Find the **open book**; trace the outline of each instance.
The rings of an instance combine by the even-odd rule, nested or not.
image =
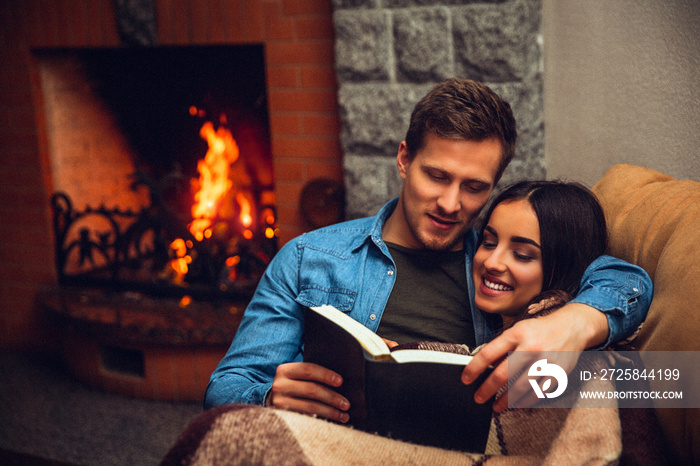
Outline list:
[[[471,356],[440,351],[407,349],[391,351],[378,335],[336,308],[327,306],[307,308],[305,315],[304,361],[318,364],[339,373],[345,381],[337,391],[350,400],[350,424],[357,428],[413,443],[474,452],[484,452],[491,419],[492,403],[478,404],[473,401],[473,394],[490,371],[485,372],[478,380],[468,386],[461,383],[461,374],[464,367],[471,360]]]

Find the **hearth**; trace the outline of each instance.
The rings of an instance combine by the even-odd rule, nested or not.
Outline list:
[[[52,199],[56,245],[56,263],[60,284],[98,286],[172,296],[190,295],[200,299],[239,298],[250,294],[276,249],[276,212],[267,113],[263,51],[261,46],[179,47],[125,49],[51,50],[37,52],[48,102],[49,136],[55,149],[52,154],[52,177],[57,190]]]
[[[41,71],[50,153],[55,254],[59,285],[45,290],[39,298],[48,314],[62,328],[65,360],[77,377],[97,387],[142,397],[178,400],[200,399],[208,377],[233,337],[246,305],[267,265],[277,250],[277,217],[269,133],[263,46],[231,46],[40,50],[35,53]]]

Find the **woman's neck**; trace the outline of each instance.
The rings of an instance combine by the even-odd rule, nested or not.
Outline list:
[[[518,319],[514,316],[512,316],[502,315],[502,326],[503,330],[510,328]]]

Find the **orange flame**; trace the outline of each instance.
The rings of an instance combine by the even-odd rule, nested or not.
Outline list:
[[[199,191],[194,195],[195,203],[192,209],[193,220],[189,226],[190,232],[200,241],[206,236],[212,234],[207,232],[212,223],[212,219],[216,216],[219,205],[222,199],[232,187],[232,183],[229,177],[229,167],[239,158],[239,149],[230,131],[222,127],[215,131],[212,122],[206,122],[200,130],[200,136],[208,142],[208,150],[204,159],[199,160],[197,166],[199,174]]]
[[[250,227],[253,221],[251,214],[251,203],[242,192],[239,192],[236,197],[236,201],[237,201],[239,205],[241,210],[240,217],[241,222],[245,228]]]

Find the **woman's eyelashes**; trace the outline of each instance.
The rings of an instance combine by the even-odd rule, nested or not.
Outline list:
[[[512,248],[512,254],[516,260],[523,262],[530,262],[537,259],[538,257],[536,253],[534,253],[528,249],[520,249]],[[481,246],[486,250],[491,251],[496,249],[498,245],[498,238],[491,232],[490,232],[482,237]],[[515,242],[514,246],[518,247],[521,246],[521,242]]]

